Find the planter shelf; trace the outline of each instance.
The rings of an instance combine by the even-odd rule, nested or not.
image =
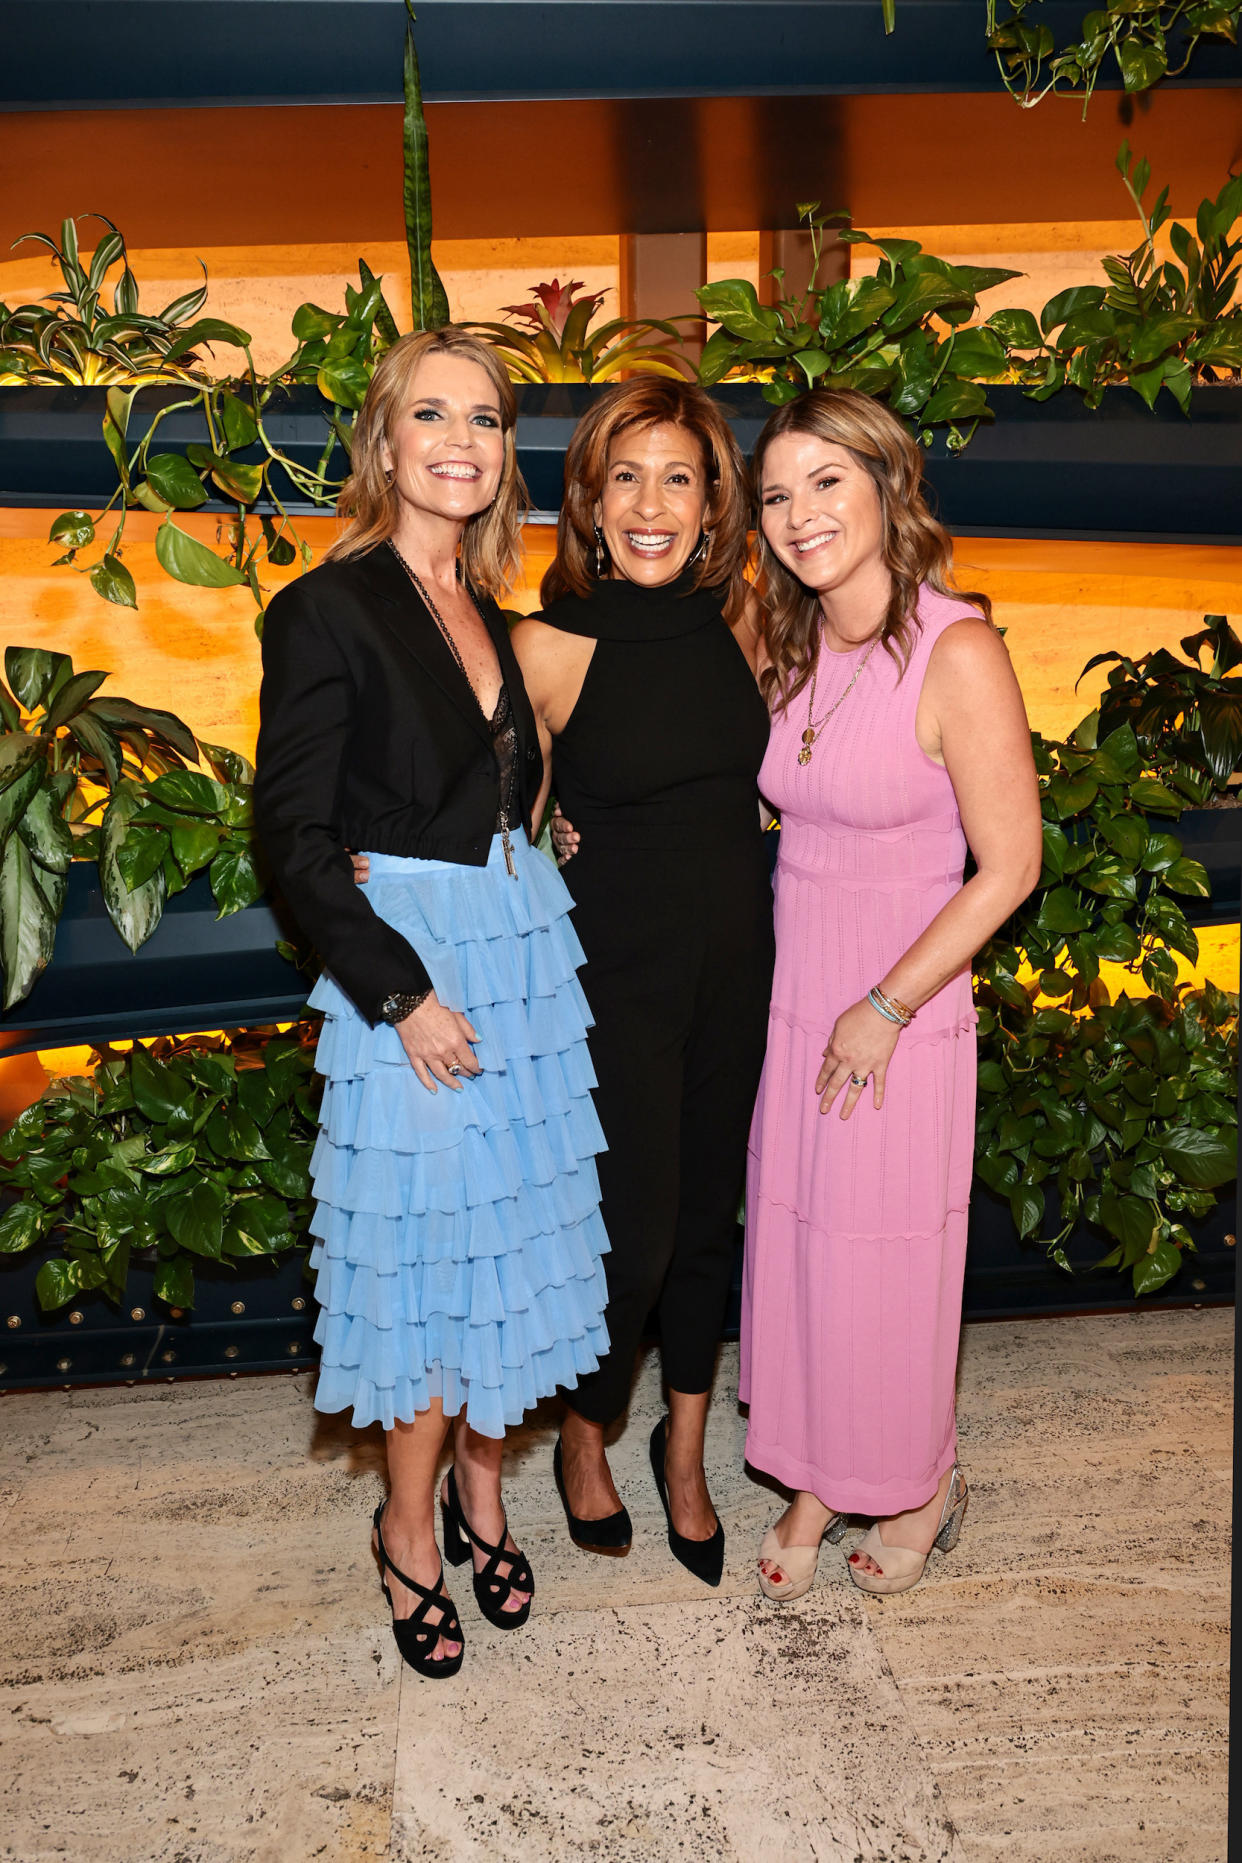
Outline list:
[[[940,434],[928,452],[927,469],[940,514],[949,529],[963,535],[1242,543],[1242,388],[1221,386],[1194,390],[1189,419],[1164,395],[1151,411],[1131,389],[1111,390],[1098,410],[1088,410],[1074,391],[1037,404],[1011,386],[988,391],[997,418],[981,424],[964,452],[950,455]],[[116,490],[112,462],[102,440],[103,389],[0,389],[0,506],[98,509]],[[597,390],[585,385],[519,386],[518,454],[537,512],[551,516],[561,502],[564,453],[575,424]],[[271,404],[264,423],[274,443],[309,467],[319,459],[327,433],[326,406],[315,388],[305,386]],[[757,384],[714,388],[748,456],[770,410]],[[208,436],[196,410],[170,415],[160,428],[160,450],[177,451]],[[183,397],[176,388],[157,388],[140,395],[136,417]],[[277,489],[288,508],[302,515],[327,509],[297,500],[287,483]],[[330,470],[343,477],[345,458],[338,446]],[[202,509],[234,512],[236,507],[212,500]],[[238,457],[259,460],[253,448]]]
[[[168,900],[158,928],[137,954],[131,954],[106,913],[95,864],[83,862],[71,865],[67,895],[50,964],[26,999],[0,1014],[0,1054],[144,1036],[253,1025],[296,1018],[305,1003],[309,981],[276,950],[277,941],[290,933],[266,898],[220,921],[206,873],[197,875],[182,892]]]
[[[974,92],[1000,89],[994,59],[987,49],[982,0],[925,0],[898,13],[898,32],[886,38],[879,0],[733,0],[726,30],[705,23],[701,0],[612,0],[610,5],[530,4],[530,0],[425,0],[418,10],[418,42],[427,102],[875,92]],[[5,72],[0,103],[15,108],[399,102],[404,9],[394,0],[318,0],[311,17],[297,0],[186,0],[161,10],[159,31],[152,31],[145,0],[58,0],[7,0]],[[1234,46],[1208,40],[1196,51],[1192,81],[1199,85],[1237,83],[1242,67]],[[1063,44],[1081,34],[1082,7],[1067,0],[1045,0],[1039,18]],[[1100,74],[1100,89],[1120,88],[1120,76],[1110,59]]]

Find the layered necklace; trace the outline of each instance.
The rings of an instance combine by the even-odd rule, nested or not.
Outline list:
[[[501,691],[494,719],[487,719],[457,644],[427,587],[390,537],[387,541],[390,549],[414,586],[441,633],[489,728],[494,729],[507,725],[515,731],[515,725],[506,715],[509,705],[507,690],[502,677]],[[515,739],[514,755],[509,760],[508,778],[505,795],[500,804],[498,824],[507,871],[511,877],[517,877],[508,824],[513,812],[515,794],[517,763]],[[482,610],[472,589],[465,587],[482,619]]]
[[[797,758],[798,764],[804,767],[810,763],[817,739],[856,684],[880,640],[879,633],[874,637],[845,689],[833,703],[817,724],[814,719],[817,680],[820,658],[823,650],[822,631],[817,644],[816,658],[811,680],[806,727],[802,734],[802,745]]]

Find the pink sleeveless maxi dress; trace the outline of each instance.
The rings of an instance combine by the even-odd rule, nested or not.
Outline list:
[[[961,886],[966,844],[950,779],[917,745],[914,721],[929,656],[945,627],[978,611],[924,587],[917,607],[920,626],[906,672],[880,646],[814,746],[810,764],[798,765],[809,687],[775,717],[759,787],[781,818],[775,888],[776,963],[766,1056],[749,1146],[740,1397],[750,1408],[746,1459],[793,1489],[810,1491],[836,1511],[886,1517],[925,1503],[955,1458],[955,1382],[973,1145],[976,1051],[969,965],[928,1001],[900,1037],[888,1071],[885,1106],[875,1111],[870,1081],[848,1121],[818,1111],[815,1082],[837,1014],[864,997]],[[820,718],[856,673],[866,647],[839,656],[822,648],[815,714]]]

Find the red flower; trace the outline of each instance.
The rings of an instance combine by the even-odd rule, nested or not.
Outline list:
[[[501,307],[503,313],[527,321],[536,332],[549,328],[558,341],[562,335],[570,313],[577,301],[573,294],[580,289],[584,281],[570,281],[563,287],[557,279],[535,284],[530,287],[536,302]],[[592,307],[598,306],[603,300],[604,292],[589,294]]]

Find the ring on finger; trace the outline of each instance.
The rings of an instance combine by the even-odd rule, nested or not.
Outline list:
[[[866,1076],[861,1077],[851,1072],[850,1077],[850,1081],[853,1086],[861,1088],[865,1086],[867,1078]]]
[[[447,1065],[447,1070],[450,1075],[456,1076],[460,1074],[462,1070],[460,1064],[456,1062],[449,1062]]]

